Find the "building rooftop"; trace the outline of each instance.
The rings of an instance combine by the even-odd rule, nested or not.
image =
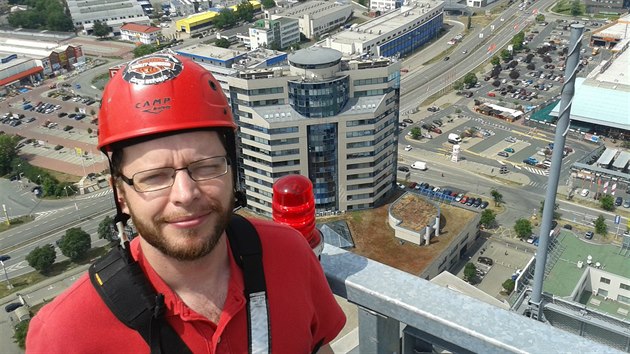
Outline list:
[[[316,46],[312,46],[305,49],[298,50],[294,53],[288,55],[288,59],[290,63],[294,63],[300,65],[315,65],[319,64],[332,63],[341,59],[342,53],[334,49],[327,48]]]
[[[228,61],[236,58],[245,54],[247,52],[243,51],[230,49],[218,47],[212,45],[202,44],[198,44],[183,48],[177,50],[177,53],[184,55],[190,55],[210,58],[221,61]]]
[[[571,118],[582,121],[620,129],[630,129],[630,125],[627,118],[630,117],[630,86],[613,84],[591,79],[580,78],[576,78],[575,87],[575,95],[573,98],[571,110]],[[556,117],[559,115],[560,101],[549,114]],[[611,102],[616,102],[616,104],[611,104]],[[626,74],[625,77],[630,76]]]
[[[595,244],[587,242],[580,235],[576,235],[571,232],[562,230],[558,236],[558,240],[561,247],[557,247],[553,250],[559,252],[557,260],[555,264],[547,265],[549,273],[544,282],[543,291],[548,292],[561,297],[571,296],[582,275],[588,268],[587,264],[588,256],[591,256],[591,264],[595,265],[599,263],[602,270],[624,277],[630,278],[630,267],[627,266],[630,262],[630,254],[626,255],[620,254],[621,248],[617,245],[607,244]],[[579,269],[577,265],[579,261],[583,261],[583,267]]]
[[[307,1],[291,7],[284,8],[278,7],[270,9],[269,12],[272,15],[289,17],[299,19],[306,15],[314,19],[326,16],[340,9],[338,8],[352,6],[349,4],[340,4],[335,2],[319,1]]]
[[[433,0],[416,0],[410,2],[410,6],[404,6],[398,9],[388,12],[383,15],[358,25],[354,25],[349,29],[330,36],[332,41],[342,43],[346,43],[350,44],[356,42],[363,42],[378,38],[381,35],[395,30],[402,27],[407,24],[417,20],[418,18],[432,9],[443,4],[443,1]]]
[[[592,32],[592,36],[608,38],[614,38],[619,40],[624,39],[630,38],[630,14],[625,14],[627,15],[621,17],[615,22],[611,24],[605,26]]]
[[[161,28],[133,23],[127,23],[122,26],[121,25],[121,30],[125,30],[129,31],[145,33],[151,33],[161,31]]]

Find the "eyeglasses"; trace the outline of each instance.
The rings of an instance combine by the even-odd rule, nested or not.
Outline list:
[[[191,179],[197,182],[214,179],[222,176],[226,174],[228,170],[229,161],[226,156],[216,156],[192,162],[188,166],[176,169],[171,167],[167,167],[148,170],[135,173],[130,179],[122,174],[120,176],[123,181],[134,188],[134,190],[141,193],[157,191],[171,187],[174,183],[175,177],[178,171],[186,170]]]

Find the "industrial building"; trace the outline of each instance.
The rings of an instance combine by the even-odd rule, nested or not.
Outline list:
[[[206,31],[208,31],[213,24],[214,18],[219,15],[221,8],[209,8],[208,11],[190,14],[185,18],[177,20],[175,24],[176,31],[184,32],[190,34],[194,34]],[[248,0],[253,7],[255,12],[261,10],[261,3],[257,0]],[[236,12],[237,5],[227,7]]]
[[[408,4],[364,23],[352,25],[349,29],[332,35],[321,42],[322,45],[339,51],[347,55],[360,55],[390,57],[403,57],[412,53],[436,37],[443,25],[443,12],[444,2],[436,0],[418,0],[408,2]]]
[[[98,21],[106,24],[111,28],[114,34],[118,34],[122,25],[132,22],[139,24],[149,25],[150,21],[149,17],[145,15],[143,8],[137,0],[121,0],[99,1],[66,0],[67,6],[75,26],[82,28],[85,34],[91,34],[93,30],[94,22]]]
[[[248,207],[259,214],[271,215],[272,185],[276,179],[288,174],[300,174],[308,177],[313,182],[317,212],[331,212],[371,208],[382,204],[395,186],[397,166],[400,63],[393,59],[384,58],[360,60],[343,59],[341,52],[329,48],[311,47],[288,55],[289,65],[263,69],[239,71],[235,76],[227,77],[232,109],[239,126],[239,136],[241,149],[239,165],[241,186],[247,190]]]
[[[274,20],[282,18],[289,18],[298,20],[300,32],[308,39],[314,39],[319,37],[330,31],[343,25],[351,18],[353,11],[352,5],[325,1],[309,1],[298,3],[284,3],[282,7],[276,7],[265,11],[265,18]]]
[[[609,24],[607,24],[598,29],[593,31],[590,40],[590,47],[604,47],[614,52],[620,52],[630,39],[630,14],[626,14],[614,22]]]
[[[168,2],[169,11],[172,15],[177,16],[187,16],[202,12],[209,11],[212,6],[212,0],[171,0]]]
[[[369,6],[371,11],[375,11],[386,12],[399,8],[403,5],[403,0],[374,0],[369,2]]]
[[[31,85],[46,78],[55,75],[59,75],[71,71],[85,62],[85,60],[81,46],[69,45],[60,45],[56,42],[52,42],[18,39],[8,36],[4,36],[0,38],[0,86],[28,84]]]

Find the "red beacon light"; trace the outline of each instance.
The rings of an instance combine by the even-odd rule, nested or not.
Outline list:
[[[312,248],[316,256],[319,257],[323,249],[324,244],[320,232],[315,226],[315,206],[312,183],[307,177],[295,174],[282,177],[275,182],[273,186],[272,215],[274,221],[291,226],[300,232],[305,238]]]

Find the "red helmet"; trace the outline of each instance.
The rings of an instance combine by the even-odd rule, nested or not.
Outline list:
[[[132,60],[124,69],[115,74],[107,85],[103,94],[99,115],[98,148],[107,151],[112,144],[148,135],[197,128],[223,128],[236,129],[228,102],[219,84],[211,73],[189,59],[181,56],[169,54],[153,54]]]

